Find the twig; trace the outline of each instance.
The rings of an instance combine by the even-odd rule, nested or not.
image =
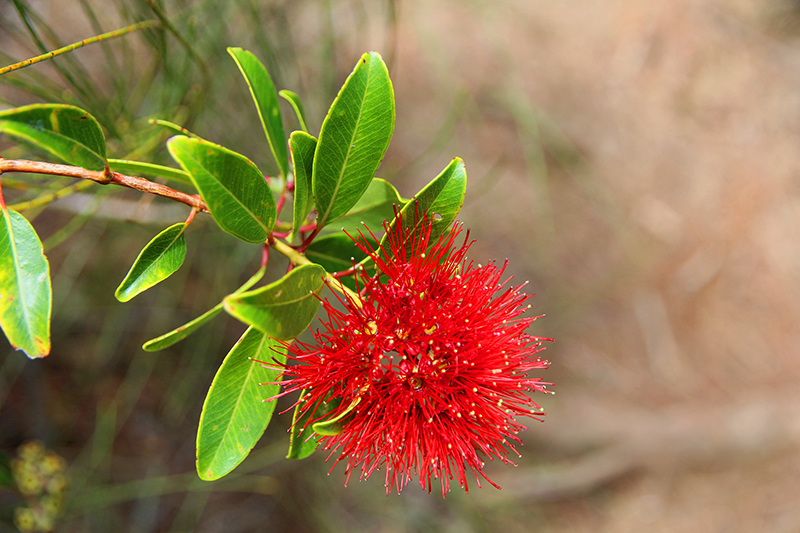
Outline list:
[[[10,205],[9,207],[17,211],[32,209],[48,204],[58,199],[63,198],[92,186],[94,186],[93,182],[87,180],[78,182],[53,192],[43,194],[31,200]]]
[[[160,21],[150,20],[146,20],[127,27],[109,32],[68,45],[58,49],[21,62],[0,68],[0,75],[19,69],[24,68],[31,65],[57,56],[71,51],[86,45],[121,36],[131,32],[159,25]]]
[[[92,171],[80,167],[42,162],[23,160],[8,160],[0,158],[0,173],[9,172],[35,173],[71,177],[90,180],[103,185],[113,184],[159,196],[183,203],[199,211],[210,213],[209,209],[201,198],[197,195],[193,195],[181,192],[160,184],[152,182],[146,179],[124,175],[117,172]]]
[[[296,248],[299,253],[303,253],[306,249],[316,237],[322,229],[322,226],[317,226],[307,238]]]

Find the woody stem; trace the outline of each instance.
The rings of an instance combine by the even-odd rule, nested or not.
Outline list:
[[[113,184],[170,199],[187,205],[199,211],[208,213],[209,210],[204,201],[197,195],[187,194],[143,178],[130,176],[111,171],[94,171],[74,166],[24,160],[9,160],[0,158],[0,174],[7,172],[33,173],[62,176],[90,180],[103,185]]]

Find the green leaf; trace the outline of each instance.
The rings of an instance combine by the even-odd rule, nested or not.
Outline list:
[[[178,223],[166,229],[153,238],[142,250],[125,277],[115,292],[115,297],[122,302],[127,302],[135,296],[164,280],[178,270],[183,263],[186,253],[186,247],[184,235],[186,223]]]
[[[164,349],[184,339],[199,329],[223,310],[223,304],[221,301],[219,304],[203,314],[189,322],[165,334],[146,342],[143,346],[143,350],[152,352]],[[232,294],[237,294],[245,291],[259,281],[263,276],[265,271],[265,267],[261,267],[253,276]]]
[[[312,183],[312,176],[314,156],[317,140],[307,133],[296,131],[290,135],[290,143],[294,176],[294,191],[293,224],[291,233],[288,240],[292,241],[296,235],[299,228],[306,219],[313,206]]]
[[[355,236],[359,230],[364,231],[364,225],[376,234],[383,233],[383,221],[391,222],[395,216],[395,206],[402,208],[405,203],[397,191],[391,184],[380,178],[375,178],[370,183],[368,188],[359,200],[346,215],[336,221],[335,229],[345,231]],[[334,226],[327,226],[332,229]]]
[[[374,265],[367,256],[342,230],[357,239],[361,233],[376,250],[379,245],[366,230],[364,226],[378,237],[383,233],[383,223],[394,219],[396,205],[399,209],[406,203],[391,184],[376,177],[361,198],[345,216],[337,220],[336,227],[339,228],[336,232],[316,238],[308,247],[305,252],[308,259],[323,266],[329,272],[342,271],[352,267],[352,258],[369,272],[374,271]],[[340,279],[347,287],[355,290],[356,286],[352,275]],[[335,226],[327,226],[331,229]]]
[[[68,164],[78,166],[95,171],[103,171],[106,167],[106,147],[103,133],[96,119],[87,112],[74,106],[55,104],[35,104],[0,112],[0,131],[20,140],[25,141],[56,156]]]
[[[318,213],[317,224],[322,227],[347,213],[366,190],[379,166],[390,141],[394,127],[395,111],[393,88],[386,67],[378,53],[371,52],[363,55],[335,99],[322,125],[313,165],[313,190]]]
[[[242,155],[210,142],[184,136],[174,136],[168,140],[167,145],[172,156],[189,175],[209,209],[214,219],[223,230],[246,242],[256,243],[265,242],[271,233],[276,219],[276,207],[274,197],[263,175],[251,161]]]
[[[243,49],[230,47],[226,49],[236,62],[247,83],[254,101],[272,152],[283,177],[288,176],[288,159],[286,141],[277,93],[268,71],[255,55]]]
[[[316,295],[322,287],[325,270],[316,264],[306,264],[295,268],[281,279],[267,286],[251,291],[229,296],[224,299],[224,309],[234,317],[265,332],[272,337],[283,340],[293,339],[307,328],[313,319],[320,304]]]
[[[374,262],[365,260],[369,257],[355,243],[352,239],[343,233],[341,232],[316,238],[306,249],[305,254],[308,259],[320,265],[328,272],[337,272],[347,270],[353,266],[353,260],[363,268],[365,268],[368,274],[374,272]],[[353,276],[347,276],[338,279],[352,290],[356,290],[356,284]],[[376,241],[367,235],[368,240],[375,249],[378,245]]]
[[[148,122],[151,124],[158,125],[166,128],[176,133],[176,134],[188,136],[196,139],[200,139],[202,138],[182,126],[179,125],[172,122],[160,119],[152,119]]]
[[[313,424],[312,428],[314,432],[320,435],[327,436],[334,436],[340,434],[343,430],[343,426],[337,418],[336,420],[326,421],[321,422]],[[342,415],[343,418],[346,415]]]
[[[3,205],[0,221],[0,324],[13,348],[24,351],[29,358],[46,357],[50,351],[50,321],[52,301],[52,292],[48,261],[44,255],[42,244],[30,223],[21,215]]]
[[[269,338],[265,333],[250,327],[231,350],[220,367],[212,383],[202,409],[197,438],[197,470],[200,478],[209,481],[218,479],[227,474],[245,459],[264,432],[272,416],[276,401],[264,402],[278,393],[280,386],[277,382],[282,371],[267,367],[254,360],[284,363],[286,358],[283,345]]]
[[[321,435],[330,436],[334,436],[340,434],[344,428],[344,423],[343,421],[361,401],[361,397],[359,396],[353,400],[346,410],[342,412],[334,418],[315,423],[312,426],[313,431]]]
[[[297,94],[288,90],[282,90],[277,93],[289,102],[295,113],[302,131],[308,133],[308,129],[303,106]]]
[[[153,352],[162,350],[184,339],[199,329],[222,311],[223,307],[222,301],[219,304],[191,321],[167,333],[144,343],[143,347],[144,351]]]
[[[318,407],[312,407],[308,409],[301,415],[300,412],[304,405],[298,401],[294,408],[294,414],[292,414],[292,427],[289,437],[289,451],[286,455],[286,459],[304,459],[313,453],[319,444],[318,440],[311,435],[315,432],[308,422],[312,414],[315,417],[324,416],[327,412],[327,402]],[[300,391],[300,399],[306,395],[306,390]]]
[[[312,426],[309,422],[312,417],[317,420],[321,419],[339,406],[341,402],[341,398],[334,398],[327,402],[323,402],[304,411],[301,416],[301,412],[304,408],[303,404],[298,402],[294,410],[290,436],[290,443],[288,452],[286,458],[298,460],[303,459],[309,456],[315,451],[318,446],[318,439],[313,436],[315,433]],[[306,395],[307,391],[303,389],[300,396],[301,399]]]
[[[181,170],[155,164],[135,161],[116,159],[107,159],[112,171],[130,175],[145,175],[159,177],[182,183],[191,184],[192,182],[188,174]]]
[[[431,231],[430,242],[434,243],[442,233],[448,229],[458,214],[463,204],[466,188],[467,176],[463,161],[459,158],[455,158],[444,170],[407,203],[401,212],[404,227],[408,229],[413,228],[416,220],[416,228],[412,231],[420,231],[423,221],[423,214],[433,218]],[[385,242],[385,235],[381,242]]]
[[[336,233],[329,235],[316,238],[307,248],[305,254],[308,259],[320,265],[328,272],[337,272],[353,267],[353,258],[357,264],[367,256],[356,244],[352,239],[343,233]]]

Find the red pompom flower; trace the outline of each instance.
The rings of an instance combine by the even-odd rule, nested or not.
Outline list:
[[[499,489],[483,472],[485,456],[512,464],[507,457],[525,426],[514,419],[519,416],[538,418],[546,413],[525,394],[534,391],[548,392],[540,378],[528,378],[527,371],[546,368],[550,364],[538,356],[546,339],[525,334],[526,328],[538,317],[522,318],[528,296],[502,278],[506,264],[476,265],[466,259],[469,231],[460,247],[454,243],[462,228],[457,224],[431,244],[432,219],[424,216],[420,223],[406,228],[399,217],[386,227],[388,247],[373,246],[363,234],[355,242],[374,261],[377,270],[374,277],[358,270],[359,299],[344,298],[345,313],[322,301],[329,317],[314,334],[316,343],[311,345],[296,341],[288,347],[289,359],[296,363],[284,369],[284,394],[303,389],[299,412],[311,414],[309,423],[338,418],[341,432],[319,437],[322,448],[339,455],[335,463],[347,461],[346,480],[359,465],[362,479],[384,466],[387,493],[395,488],[399,493],[416,473],[422,486],[430,491],[434,480],[440,480],[443,496],[454,479],[468,492],[467,471],[472,470],[480,487],[480,476]],[[320,404],[337,407],[321,416]]]

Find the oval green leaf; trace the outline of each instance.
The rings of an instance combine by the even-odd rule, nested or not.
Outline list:
[[[143,350],[152,352],[164,349],[184,339],[199,329],[223,310],[223,304],[221,301],[218,305],[189,322],[167,333],[146,342],[143,346]],[[253,276],[232,294],[237,294],[247,290],[261,279],[266,271],[265,267],[261,267]]]
[[[309,456],[315,451],[318,446],[318,434],[314,430],[309,420],[322,420],[330,413],[336,409],[341,403],[341,398],[333,398],[328,401],[317,402],[317,404],[306,410],[304,404],[298,402],[294,410],[290,436],[290,443],[287,458],[298,460],[303,459]],[[301,391],[300,398],[305,397],[307,390]]]
[[[374,263],[367,260],[368,256],[355,243],[350,237],[343,233],[337,233],[316,238],[306,249],[305,254],[308,259],[320,265],[328,272],[338,272],[346,270],[352,267],[354,261],[370,275],[374,272]],[[338,279],[352,290],[357,290],[354,276],[346,276]],[[378,243],[371,236],[365,235],[369,243],[377,250]]]
[[[107,167],[105,138],[99,124],[88,112],[73,106],[58,104],[34,104],[0,112],[0,131],[50,153],[69,164],[95,171],[102,171]]]
[[[313,206],[312,183],[312,177],[314,156],[317,140],[307,133],[296,131],[290,135],[290,142],[292,161],[294,172],[294,187],[293,224],[291,233],[288,240],[292,241],[296,235],[299,228],[306,219]]]
[[[125,277],[115,292],[115,297],[122,302],[127,302],[135,296],[164,280],[178,270],[183,263],[186,253],[186,247],[184,235],[186,223],[178,223],[166,229],[153,238],[142,250]]]
[[[288,176],[288,160],[286,140],[278,99],[278,95],[268,71],[257,57],[249,51],[232,47],[227,49],[242,73],[249,88],[255,104],[270,147],[283,177]]]
[[[317,238],[310,244],[306,250],[305,254],[308,259],[320,265],[328,272],[336,272],[346,270],[353,266],[353,259],[357,264],[364,259],[366,255],[349,236],[338,231],[337,233]]]
[[[274,197],[263,175],[251,161],[243,156],[218,145],[203,140],[176,135],[168,140],[167,145],[172,156],[188,174],[208,207],[214,219],[223,230],[246,242],[256,243],[265,242],[271,233],[276,219],[276,207]]]
[[[308,133],[308,129],[303,106],[298,95],[292,91],[286,90],[281,90],[278,94],[289,102],[295,113],[300,127],[304,132]]]
[[[223,305],[221,302],[219,304],[191,321],[165,334],[145,342],[142,347],[145,351],[152,352],[159,351],[169,347],[186,338],[199,329],[222,311]]]
[[[395,212],[395,207],[402,208],[405,204],[395,187],[383,179],[375,178],[370,183],[367,189],[359,200],[346,215],[337,220],[335,227],[339,230],[346,231],[352,235],[360,230],[363,231],[365,226],[374,233],[378,234],[383,232],[383,222],[394,220]],[[333,224],[327,228],[334,228]]]
[[[50,321],[52,302],[52,292],[48,261],[44,255],[42,244],[33,227],[22,215],[3,206],[0,218],[0,325],[14,349],[23,350],[29,358],[38,358],[47,356],[50,351]]]
[[[303,405],[299,400],[293,412],[292,425],[290,431],[290,438],[289,449],[286,458],[298,460],[303,459],[309,456],[315,451],[318,446],[318,440],[312,436],[314,432],[309,421],[312,415],[316,417],[323,416],[328,411],[324,410],[327,404],[323,403],[320,407],[313,407],[302,412]],[[302,390],[300,396],[301,400],[306,394],[306,390]]]
[[[192,182],[188,174],[184,171],[161,165],[135,161],[116,159],[107,159],[112,171],[130,175],[144,175],[165,178],[169,180],[181,183],[191,184]]]
[[[313,319],[320,304],[316,295],[322,288],[325,270],[317,264],[306,264],[295,268],[281,279],[273,283],[255,290],[226,297],[223,302],[224,308],[228,313],[245,323],[254,326],[274,338],[285,340],[293,339],[307,328]]]
[[[340,434],[344,428],[344,423],[343,421],[361,401],[361,397],[359,396],[351,402],[347,409],[333,418],[312,424],[312,428],[315,433],[326,436],[334,436]]]
[[[463,161],[459,158],[455,158],[440,174],[429,183],[402,208],[401,213],[404,227],[408,229],[414,228],[416,219],[416,228],[412,231],[421,231],[421,227],[424,223],[423,213],[432,218],[432,225],[430,242],[434,243],[443,232],[447,230],[456,218],[463,204],[467,180],[467,175]],[[385,244],[385,235],[380,243]]]
[[[200,478],[209,481],[218,479],[227,474],[245,459],[265,431],[273,414],[276,401],[264,402],[277,394],[280,386],[277,382],[282,372],[275,368],[268,368],[253,359],[261,361],[283,363],[286,358],[283,345],[271,339],[264,333],[251,326],[231,350],[216,374],[204,403],[200,419],[197,438],[197,470]]]
[[[379,54],[371,52],[363,55],[335,99],[322,125],[313,165],[313,191],[318,212],[317,224],[321,227],[346,214],[355,204],[367,188],[380,164],[392,136],[395,118],[394,93],[387,69]]]

